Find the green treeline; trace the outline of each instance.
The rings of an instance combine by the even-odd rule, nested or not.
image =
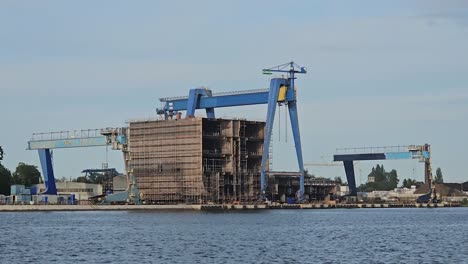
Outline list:
[[[389,172],[385,171],[384,166],[379,164],[375,167],[373,167],[371,173],[369,174],[369,178],[373,177],[375,182],[368,182],[358,187],[359,191],[364,192],[371,192],[376,190],[383,191],[387,191],[392,190],[398,187],[399,180],[398,178],[397,171],[393,169]]]
[[[39,171],[36,166],[27,164],[20,162],[13,173],[8,169],[1,164],[0,165],[0,194],[6,195],[10,195],[10,189],[11,185],[19,184],[20,185],[24,185],[28,187],[32,185],[40,183],[41,175]]]

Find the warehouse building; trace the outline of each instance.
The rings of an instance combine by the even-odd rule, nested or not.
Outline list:
[[[74,195],[75,199],[79,201],[87,200],[91,197],[103,194],[102,193],[102,185],[98,184],[93,184],[77,182],[71,182],[68,181],[64,182],[56,182],[57,191],[58,195]],[[45,191],[45,187],[44,184],[38,184],[31,188],[37,190],[37,195]]]

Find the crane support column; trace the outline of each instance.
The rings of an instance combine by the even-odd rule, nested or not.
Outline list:
[[[350,191],[349,196],[357,196],[357,191],[355,177],[354,166],[354,162],[353,160],[349,160],[347,161],[343,161],[346,175],[349,188]]]
[[[42,169],[45,186],[45,191],[41,194],[57,195],[57,191],[56,186],[53,169],[52,162],[52,158],[50,149],[39,149],[38,151]]]
[[[277,99],[279,94],[279,90],[282,85],[287,85],[287,79],[275,78],[270,81],[270,89],[268,95],[268,104],[266,121],[264,133],[264,140],[262,156],[261,167],[261,177],[260,179],[261,195],[265,195],[266,183],[265,185],[266,166],[268,159],[269,154],[268,151],[270,146],[272,130],[273,128],[275,113],[277,105]]]
[[[202,88],[194,88],[196,89],[191,89],[189,92],[189,96],[187,102],[187,111],[186,116],[189,117],[194,117],[196,108],[199,108],[200,100],[200,96],[212,97],[212,91],[208,89]],[[215,118],[215,113],[214,108],[210,107],[211,108],[206,108],[207,119],[208,118]]]
[[[297,106],[296,101],[289,101],[288,104],[290,119],[295,146],[297,158],[300,174],[300,195],[301,199],[304,193],[304,171],[303,160],[301,143],[299,125]]]

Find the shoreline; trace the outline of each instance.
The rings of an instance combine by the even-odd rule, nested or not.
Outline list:
[[[199,205],[175,204],[173,205],[0,205],[0,212],[30,212],[35,211],[39,212],[56,211],[138,211],[144,210],[148,211],[153,210],[159,211],[170,210],[215,211],[265,210],[286,209],[348,209],[371,208],[434,208],[457,207],[463,207],[457,204],[456,205],[448,204],[335,204],[286,204],[266,205],[262,204],[258,205],[235,205],[231,204],[217,205]]]

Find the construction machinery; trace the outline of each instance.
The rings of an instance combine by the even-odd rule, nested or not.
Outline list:
[[[268,156],[276,109],[277,105],[287,105],[293,134],[299,171],[296,174],[300,175],[300,181],[299,198],[304,194],[304,169],[300,136],[297,103],[296,89],[294,84],[296,79],[295,74],[305,74],[307,70],[293,62],[288,63],[262,70],[264,74],[283,73],[287,74],[287,78],[274,78],[270,80],[270,89],[241,91],[225,93],[213,94],[211,90],[204,88],[200,88],[190,89],[188,97],[181,97],[161,98],[160,100],[164,105],[162,109],[156,109],[157,113],[163,116],[165,119],[180,116],[179,111],[186,111],[186,118],[194,117],[196,109],[205,109],[208,118],[215,118],[215,108],[229,107],[251,105],[268,104],[265,132],[262,155],[260,184],[262,195],[265,195],[266,185],[265,177],[269,172],[266,170],[268,162]]]
[[[123,154],[125,170],[127,175],[128,189],[124,192],[106,196],[106,202],[113,202],[130,201],[136,204],[139,203],[138,189],[136,185],[136,181],[131,168],[129,152],[127,142],[127,128],[105,128],[103,129],[92,129],[76,131],[65,131],[46,133],[37,133],[33,134],[32,138],[28,143],[28,150],[38,150],[45,186],[45,191],[41,194],[52,195],[57,195],[57,191],[52,163],[52,149],[88,147],[111,146],[113,150],[121,150]]]
[[[299,171],[294,174],[300,175],[299,199],[302,199],[304,192],[304,171],[299,126],[296,91],[295,84],[296,74],[305,74],[307,69],[292,62],[262,70],[264,74],[282,73],[288,76],[271,79],[269,89],[241,91],[218,94],[213,94],[211,90],[204,88],[190,89],[188,97],[179,97],[161,98],[160,100],[164,105],[162,109],[157,109],[157,113],[165,119],[180,118],[181,114],[179,111],[186,111],[186,118],[194,117],[196,109],[205,109],[207,118],[215,118],[215,108],[264,104],[268,104],[261,163],[260,184],[261,194],[265,197],[266,184],[265,177],[271,172],[267,171],[269,155],[269,151],[274,120],[277,105],[287,105],[293,134]],[[59,148],[91,147],[96,146],[112,146],[112,149],[121,150],[123,154],[129,186],[126,192],[108,195],[105,201],[109,202],[130,200],[138,204],[139,200],[138,190],[132,168],[130,150],[127,143],[128,135],[128,128],[109,128],[97,130],[86,130],[75,132],[60,132],[33,134],[33,138],[28,143],[28,150],[38,150],[46,188],[43,194],[57,194],[52,164],[52,149]]]
[[[115,168],[109,168],[107,167],[107,163],[105,163],[102,169],[86,169],[81,172],[85,174],[84,178],[90,178],[94,180],[98,179],[99,177],[98,183],[99,181],[102,185],[102,192],[105,194],[110,194],[114,193],[113,178],[119,174]]]
[[[350,191],[349,196],[357,196],[357,192],[354,169],[354,161],[375,160],[386,160],[409,159],[416,159],[421,162],[424,162],[425,166],[425,185],[428,185],[429,192],[419,197],[417,202],[433,202],[437,200],[432,174],[431,161],[431,152],[429,143],[424,145],[397,146],[377,147],[349,148],[337,149],[337,154],[334,155],[334,161],[342,161],[343,163]]]

